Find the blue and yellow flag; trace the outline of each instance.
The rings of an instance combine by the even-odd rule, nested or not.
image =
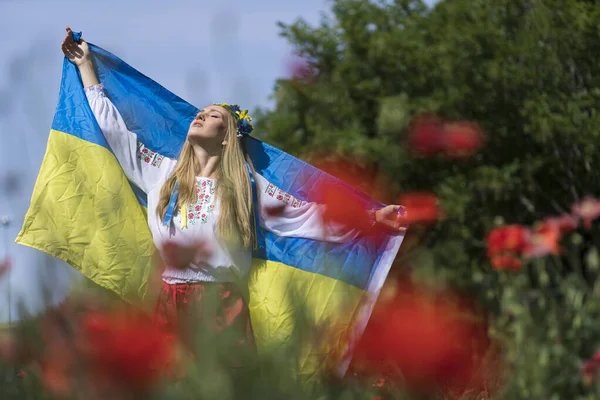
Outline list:
[[[15,242],[38,249],[67,262],[97,284],[114,292],[130,302],[147,296],[155,248],[147,224],[144,194],[128,181],[105,140],[87,101],[76,67],[65,58],[58,104],[46,151],[23,227]],[[307,239],[283,237],[264,231],[264,248],[254,252],[249,282],[249,304],[254,332],[259,349],[285,344],[294,330],[294,315],[300,303],[312,324],[333,322],[343,337],[357,337],[365,327],[375,301],[403,239],[403,235],[390,235],[382,241],[357,240],[342,244],[325,243]],[[149,149],[176,160],[186,137],[188,126],[199,110],[104,50],[90,44],[98,75],[112,101],[120,112],[128,128]],[[311,194],[311,188],[328,181],[347,187],[344,183],[290,155],[250,136],[245,140],[248,152],[258,173],[275,185],[298,199],[309,202],[316,197]],[[300,372],[311,375],[328,362],[327,358],[340,353],[316,344],[305,351],[300,359]],[[358,193],[366,208],[378,208],[383,205]],[[338,363],[340,371],[344,371],[349,361],[349,353]]]

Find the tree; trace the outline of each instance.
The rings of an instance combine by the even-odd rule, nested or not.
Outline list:
[[[299,76],[278,80],[274,91],[275,109],[259,111],[257,125],[265,140],[312,163],[333,158],[353,160],[360,170],[368,171],[370,181],[387,182],[386,193],[378,193],[382,201],[393,202],[401,192],[417,190],[433,191],[441,197],[448,218],[422,237],[423,250],[410,262],[415,273],[463,288],[473,293],[499,317],[505,309],[508,290],[537,290],[546,283],[555,289],[574,274],[572,263],[563,263],[554,269],[530,264],[517,283],[511,283],[501,274],[494,274],[485,256],[485,236],[492,227],[504,223],[531,224],[549,215],[567,212],[583,195],[598,193],[600,176],[595,166],[600,165],[600,65],[594,55],[600,51],[600,4],[594,1],[566,0],[445,0],[430,9],[420,0],[371,1],[363,0],[332,0],[331,16],[324,16],[317,27],[300,20],[290,25],[281,24],[282,34],[307,63]],[[487,133],[487,145],[479,155],[464,161],[416,157],[408,151],[404,142],[411,119],[424,112],[433,112],[446,119],[476,121]],[[578,380],[542,382],[539,377],[534,386],[548,383],[545,394],[574,390]],[[584,233],[578,256],[584,261],[598,238],[596,231]],[[596,330],[587,332],[585,344],[565,344],[570,352],[588,352],[598,338]],[[582,271],[588,286],[595,285],[594,271]],[[597,321],[596,309],[585,315],[588,321]],[[565,359],[558,355],[554,368],[564,367]],[[541,320],[533,319],[528,329],[539,329]],[[398,270],[407,268],[403,260],[398,261]],[[567,362],[575,369],[577,356]],[[404,253],[413,247],[404,245]]]
[[[596,139],[600,126],[597,108],[600,103],[599,64],[591,57],[599,48],[599,6],[591,2],[550,0],[488,1],[443,1],[430,11],[422,1],[407,0],[372,2],[361,0],[333,1],[332,17],[323,17],[320,26],[312,27],[302,20],[290,25],[281,25],[283,34],[309,64],[313,74],[308,78],[278,80],[274,94],[277,106],[271,111],[260,110],[258,124],[265,139],[294,154],[314,162],[325,154],[349,158],[368,165],[374,175],[391,179],[391,201],[402,190],[431,190],[443,197],[448,215],[447,221],[430,234],[429,243],[438,258],[436,264],[464,271],[467,278],[473,271],[461,260],[443,256],[444,252],[434,240],[442,235],[466,240],[465,255],[482,254],[484,236],[499,215],[510,221],[530,223],[548,214],[566,211],[571,203],[598,186],[598,175],[591,170],[598,160]],[[466,119],[479,123],[489,135],[485,151],[473,159],[458,163],[442,159],[422,159],[411,156],[405,148],[403,139],[410,119],[421,112],[434,112],[450,119]]]

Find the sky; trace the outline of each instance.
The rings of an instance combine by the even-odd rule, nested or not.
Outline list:
[[[0,226],[0,259],[8,254],[13,261],[13,269],[0,282],[0,322],[17,317],[18,298],[32,314],[42,310],[46,299],[56,303],[64,299],[72,280],[80,275],[73,268],[40,252],[14,243],[23,221],[44,153],[58,95],[63,57],[60,47],[67,24],[75,31],[83,31],[83,38],[115,54],[138,70],[198,107],[215,102],[235,102],[250,110],[257,106],[269,107],[273,104],[269,98],[277,78],[285,77],[293,49],[279,34],[278,22],[291,23],[301,17],[314,26],[330,6],[327,0],[224,0],[218,1],[188,0],[0,0],[0,218],[7,216],[11,224]],[[9,308],[8,296],[10,292],[12,302]]]

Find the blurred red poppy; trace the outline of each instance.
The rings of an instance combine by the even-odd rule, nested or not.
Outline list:
[[[315,191],[318,193],[316,201],[324,206],[322,214],[324,229],[329,229],[335,231],[340,229],[340,226],[361,231],[368,231],[372,226],[364,200],[360,199],[355,190],[342,184],[326,182],[319,184]]]
[[[443,129],[443,151],[445,155],[454,158],[463,158],[468,157],[480,150],[484,143],[484,136],[483,132],[476,124],[466,121],[458,121],[445,123]]]
[[[61,397],[67,397],[70,393],[72,389],[72,382],[74,374],[75,362],[73,349],[60,342],[50,344],[41,362],[41,375],[45,388],[54,395]]]
[[[359,372],[382,374],[399,369],[407,387],[419,391],[443,388],[458,392],[462,392],[469,389],[480,389],[483,385],[483,366],[481,359],[489,343],[486,326],[472,308],[447,293],[434,293],[409,285],[400,283],[397,287],[394,295],[382,297],[376,306],[364,333],[354,348],[354,358],[352,369]]]
[[[5,361],[11,362],[15,362],[17,357],[17,342],[9,332],[0,332],[0,360]]]
[[[424,115],[416,118],[409,128],[408,137],[408,147],[415,154],[423,156],[432,156],[442,152],[444,149],[444,137],[443,139],[444,127],[443,122],[438,118],[432,115]]]
[[[0,261],[0,278],[1,278],[10,270],[12,266],[12,262],[10,258],[6,257],[4,260]]]
[[[572,206],[572,211],[573,215],[581,219],[583,223],[584,228],[588,230],[591,229],[593,220],[594,220],[600,216],[600,201],[593,197],[587,195],[581,202],[577,203]]]
[[[172,241],[168,241],[163,244],[162,250],[162,254],[165,264],[180,269],[188,268],[190,264],[207,258],[211,256],[212,251],[208,245],[204,241],[200,241],[187,245],[179,244]]]
[[[519,253],[523,251],[529,242],[530,232],[525,226],[514,224],[516,225],[508,225],[495,228],[488,233],[487,240],[487,253],[490,258],[504,252]]]
[[[561,237],[561,232],[560,227],[556,224],[547,221],[540,224],[533,230],[529,240],[523,252],[523,256],[530,258],[536,258],[545,256],[551,254],[559,254],[560,250],[559,244]]]
[[[546,219],[544,222],[555,226],[560,230],[561,233],[568,233],[573,231],[577,229],[578,223],[576,218],[569,214],[563,214],[557,217],[551,217]]]
[[[441,154],[451,158],[463,158],[471,156],[483,147],[485,140],[485,136],[482,130],[477,124],[467,121],[445,121],[438,117],[432,114],[426,114],[417,117],[410,126],[408,132],[408,147],[415,154],[427,157]]]
[[[313,187],[315,195],[314,201],[324,206],[322,216],[324,228],[335,231],[341,229],[355,229],[362,232],[371,231],[373,221],[369,217],[367,204],[360,191],[369,192],[373,191],[372,178],[368,170],[360,165],[333,157],[334,158],[324,158],[314,163],[316,167],[323,170],[341,181],[322,180]]]
[[[403,194],[399,198],[397,203],[405,208],[405,215],[400,218],[403,225],[422,224],[430,224],[435,222],[444,215],[440,206],[438,198],[432,193],[424,192],[412,192]]]
[[[598,378],[600,378],[600,351],[596,351],[592,358],[592,359],[584,361],[581,368],[581,373],[582,379],[585,384],[589,386],[598,381]]]
[[[297,55],[293,55],[288,61],[287,66],[288,73],[291,79],[296,82],[306,83],[310,83],[314,78],[315,72],[309,61],[305,58]]]
[[[516,271],[520,270],[522,266],[522,262],[520,258],[513,254],[500,254],[492,256],[490,260],[493,268],[500,270],[509,270]]]
[[[385,384],[385,379],[383,378],[381,378],[377,380],[373,385],[373,386],[378,387],[383,387]]]
[[[164,367],[170,364],[173,357],[173,343],[170,338],[156,328],[146,316],[140,314],[128,312],[121,312],[110,315],[98,312],[88,313],[84,321],[81,334],[84,339],[82,351],[92,370],[97,378],[112,382],[117,382],[124,386],[137,390],[146,390],[160,377]]]

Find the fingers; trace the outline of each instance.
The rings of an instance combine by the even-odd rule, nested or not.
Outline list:
[[[394,230],[398,231],[399,232],[405,232],[407,229],[408,228],[404,225],[400,223],[397,222],[393,224],[394,226],[393,225]]]
[[[392,231],[399,232],[405,232],[407,229],[407,225],[402,222],[401,220],[393,219],[386,219],[381,222],[382,225],[386,227]]]
[[[80,42],[75,42],[74,37],[74,33],[71,28],[67,26],[66,29],[65,27],[67,33],[65,39],[66,43],[69,44],[73,44],[78,45],[85,41],[81,38],[80,37]]]
[[[66,35],[61,45],[61,49],[65,55],[70,61],[75,62],[75,60],[80,59],[84,57],[86,49],[81,46],[85,43],[82,39],[80,44],[74,40],[74,34],[70,27],[67,26],[65,29],[66,31]]]
[[[70,27],[67,26],[66,28],[67,34],[67,42],[69,43],[73,43],[74,41],[73,36],[73,32]]]
[[[84,55],[84,51],[80,48],[82,47],[77,46],[73,46],[72,50],[72,54],[76,57],[78,58],[82,58]]]
[[[70,44],[65,40],[61,46],[62,50],[66,57],[72,60],[76,57],[76,47],[71,44]]]
[[[73,54],[69,46],[68,47],[65,41],[63,41],[61,48],[64,54],[67,58],[72,59],[74,58]]]
[[[72,38],[69,32],[71,32],[69,27],[66,28],[67,33],[65,37],[62,42],[61,47],[66,56],[68,57],[68,53],[72,53],[70,48],[73,41],[69,39]]]

